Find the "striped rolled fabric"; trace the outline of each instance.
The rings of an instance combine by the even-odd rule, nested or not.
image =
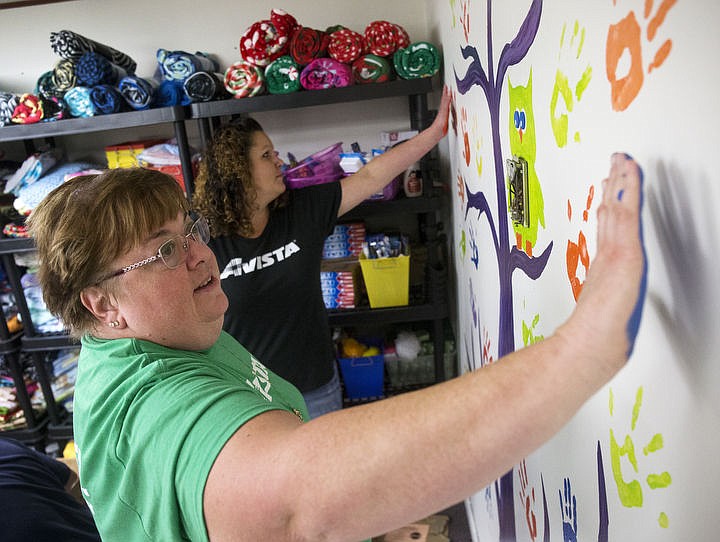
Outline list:
[[[52,81],[57,91],[62,93],[63,95],[77,84],[77,79],[75,73],[75,64],[72,60],[66,59],[61,59],[55,64],[52,75]]]
[[[50,37],[51,49],[62,58],[73,60],[78,60],[85,52],[96,52],[129,74],[134,74],[137,66],[135,61],[128,55],[116,49],[85,37],[72,31],[65,30],[61,30],[57,32],[51,32]]]
[[[16,94],[8,92],[0,92],[0,127],[10,124],[13,112],[19,101],[19,97]]]
[[[226,90],[235,98],[243,98],[257,96],[263,94],[266,90],[264,70],[246,61],[238,61],[227,68],[224,77],[224,85]]]

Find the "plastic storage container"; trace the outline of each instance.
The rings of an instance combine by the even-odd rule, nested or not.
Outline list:
[[[349,399],[362,399],[379,398],[384,396],[384,357],[381,353],[374,356],[370,356],[339,358],[338,361],[345,389],[345,396]],[[369,339],[361,341],[365,344],[377,346],[382,353],[382,339]]]
[[[293,189],[316,184],[320,184],[334,181],[344,177],[344,171],[340,165],[342,149],[342,142],[339,142],[311,155],[303,160],[296,166],[286,171],[285,176],[285,181],[288,188]]]
[[[375,308],[408,305],[409,297],[409,271],[410,255],[401,255],[396,257],[369,259],[361,255],[360,263],[371,308]]]

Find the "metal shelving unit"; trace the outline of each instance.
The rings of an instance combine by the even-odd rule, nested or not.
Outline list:
[[[222,118],[258,112],[321,106],[329,104],[407,96],[411,128],[420,130],[430,124],[432,118],[427,106],[427,94],[439,88],[440,81],[437,77],[311,91],[303,91],[285,95],[269,95],[243,99],[234,99],[122,113],[78,119],[69,119],[26,125],[0,127],[0,142],[24,140],[28,154],[34,152],[33,140],[42,139],[54,143],[54,138],[94,132],[172,123],[178,144],[187,193],[192,195],[194,178],[186,127],[186,122],[196,122],[201,140],[201,147],[205,145]],[[44,394],[48,401],[47,432],[49,439],[62,441],[72,438],[72,417],[54,402],[49,378],[42,357],[49,351],[64,349],[78,345],[65,333],[39,334],[33,325],[20,282],[20,271],[13,256],[35,250],[32,238],[0,238],[0,256],[15,294],[25,329],[23,334],[13,342],[14,348],[27,353],[33,358]],[[447,288],[444,278],[445,262],[439,260],[434,250],[429,250],[430,285],[426,298],[413,300],[408,306],[377,309],[367,307],[329,311],[330,324],[334,326],[351,326],[365,323],[382,324],[425,321],[432,322],[435,353],[436,380],[444,380],[444,348],[443,321],[448,317]],[[440,226],[436,217],[444,203],[443,196],[435,191],[430,182],[426,182],[421,197],[403,198],[385,202],[365,202],[343,216],[343,221],[385,216],[416,215],[422,222],[428,244],[437,243]],[[429,162],[425,158],[421,163],[424,178],[429,179]]]

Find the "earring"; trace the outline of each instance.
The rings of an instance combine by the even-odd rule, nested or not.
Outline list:
[[[116,320],[109,322],[109,324],[108,325],[113,328],[117,327],[121,324]]]

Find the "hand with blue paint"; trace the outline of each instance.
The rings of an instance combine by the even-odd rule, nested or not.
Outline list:
[[[604,363],[618,363],[611,368],[618,370],[632,353],[639,327],[647,286],[647,261],[644,245],[641,215],[643,200],[643,173],[639,165],[627,154],[617,153],[612,155],[609,175],[603,182],[603,200],[598,212],[598,230],[597,253],[592,263],[576,309],[576,316],[567,323],[572,335],[579,337],[584,335],[587,342],[584,348],[593,350]],[[577,324],[584,329],[576,329]]]

